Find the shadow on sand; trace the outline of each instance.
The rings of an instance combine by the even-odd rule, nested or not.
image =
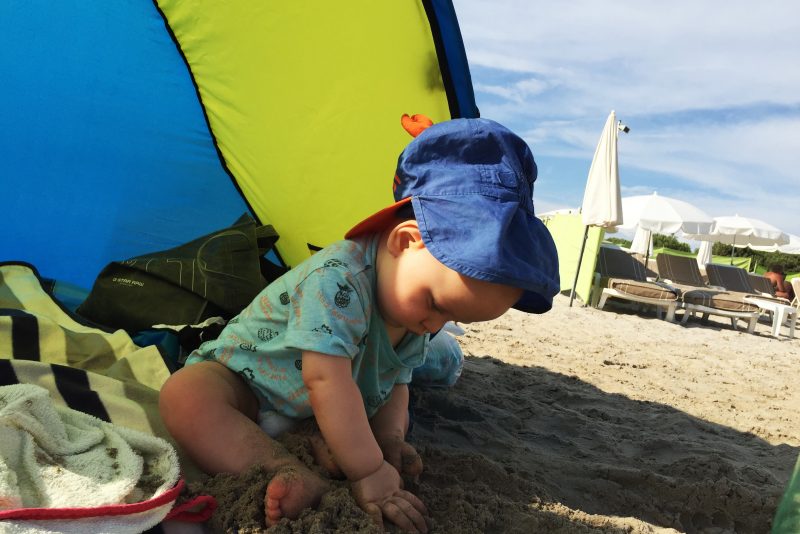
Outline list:
[[[693,417],[670,406],[607,393],[583,381],[541,368],[510,365],[488,356],[467,358],[461,380],[451,389],[412,387],[412,429],[409,440],[418,447],[426,463],[426,471],[415,491],[424,500],[436,521],[435,532],[583,532],[650,531],[647,527],[624,528],[616,516],[638,519],[659,527],[672,528],[682,532],[768,533],[778,503],[799,451],[788,445],[773,445],[756,436]]]

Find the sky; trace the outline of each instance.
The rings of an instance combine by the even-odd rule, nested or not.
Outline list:
[[[758,218],[787,232],[800,235],[800,3],[795,0],[673,0],[669,1],[637,0],[552,2],[540,0],[453,0],[469,61],[476,99],[482,117],[494,119],[521,135],[530,144],[539,169],[534,198],[537,213],[558,208],[579,208],[593,154],[611,109],[631,132],[619,135],[618,156],[622,197],[656,193],[690,202],[713,216],[737,215]]]

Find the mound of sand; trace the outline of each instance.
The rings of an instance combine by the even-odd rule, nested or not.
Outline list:
[[[427,465],[418,485],[408,480],[406,486],[426,503],[433,533],[487,532],[510,533],[553,532],[767,532],[800,448],[800,398],[795,390],[800,371],[800,339],[770,338],[768,323],[759,323],[755,334],[733,330],[729,321],[690,322],[687,326],[668,323],[646,314],[568,306],[567,298],[557,297],[553,311],[540,316],[511,311],[494,322],[466,326],[467,333],[459,339],[467,357],[461,378],[453,388],[412,388],[412,427],[409,437]],[[269,474],[256,470],[239,477],[220,475],[193,486],[193,491],[216,494],[222,505],[208,526],[218,532],[263,532],[263,495]],[[378,532],[351,498],[344,483],[338,483],[317,509],[267,530],[271,533],[318,532]],[[296,452],[306,454],[303,435],[292,435],[284,441]]]

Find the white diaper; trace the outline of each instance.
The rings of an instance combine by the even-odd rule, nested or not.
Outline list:
[[[257,422],[263,431],[273,438],[295,427],[298,421],[292,418],[283,415],[269,408],[260,411],[258,414]]]

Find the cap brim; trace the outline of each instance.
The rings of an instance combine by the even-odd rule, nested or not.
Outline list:
[[[448,196],[413,196],[413,205],[424,243],[433,256],[442,263],[463,275],[489,282],[521,288],[526,291],[513,307],[529,313],[543,313],[551,309],[553,296],[560,291],[557,250],[549,230],[532,214],[520,208],[515,195],[489,197],[479,193]]]
[[[345,234],[345,238],[348,239],[367,233],[377,233],[382,231],[394,222],[396,213],[400,207],[407,204],[411,201],[411,197],[407,197],[373,214],[356,225]]]
[[[525,291],[519,300],[511,307],[523,312],[540,314],[549,311],[552,307],[553,298],[541,294],[530,291]]]

